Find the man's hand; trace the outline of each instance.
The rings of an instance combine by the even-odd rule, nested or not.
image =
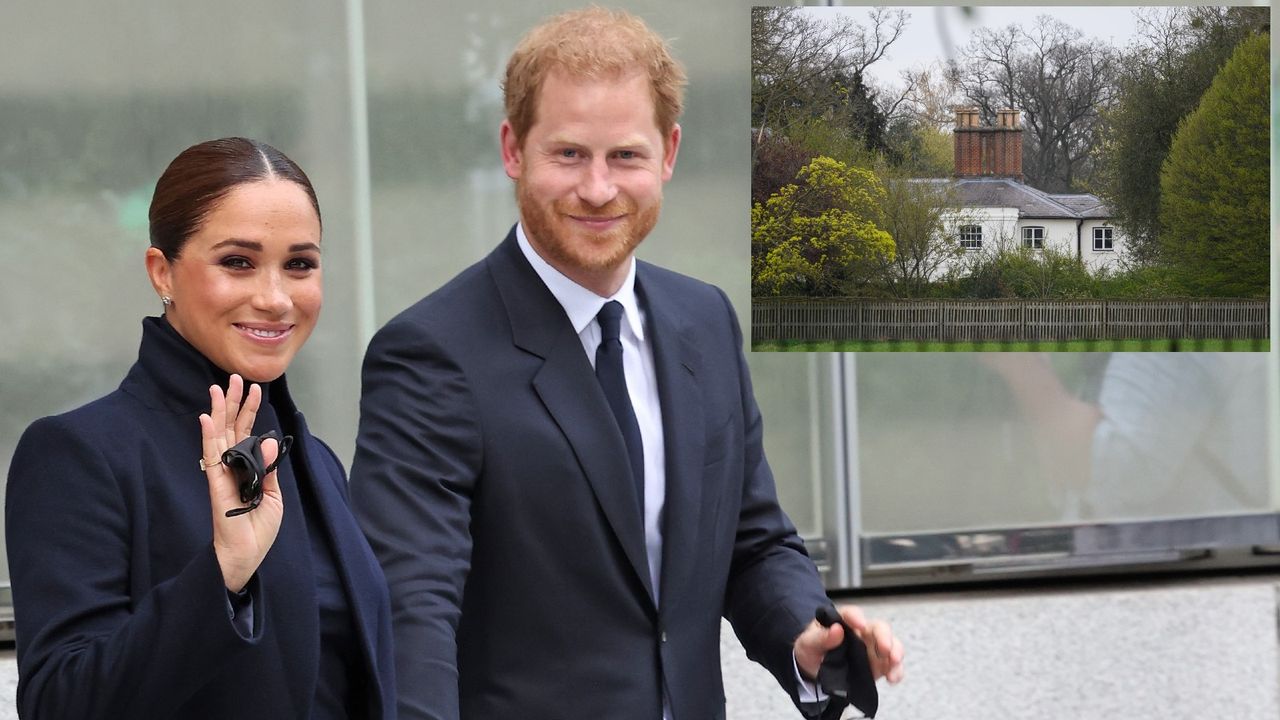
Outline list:
[[[860,609],[854,606],[845,605],[838,608],[843,622],[853,630],[866,646],[870,665],[874,679],[887,678],[889,682],[895,684],[903,678],[904,645],[894,636],[889,625],[882,621],[868,622]],[[797,638],[794,645],[794,654],[798,668],[807,679],[815,679],[827,651],[837,647],[844,641],[844,629],[838,622],[826,629],[814,619]]]

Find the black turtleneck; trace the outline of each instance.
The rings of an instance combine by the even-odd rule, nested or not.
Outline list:
[[[361,691],[364,683],[358,680],[360,653],[349,604],[336,563],[332,540],[322,521],[315,489],[300,445],[296,445],[277,467],[281,488],[296,487],[309,540],[320,634],[320,653],[312,720],[333,720],[363,717],[367,705]],[[159,395],[171,410],[208,412],[208,386],[216,384],[226,389],[230,374],[212,363],[174,329],[165,318],[146,318],[139,364],[147,372],[149,381],[159,385]],[[252,431],[258,435],[271,431],[301,439],[298,429],[298,413],[283,375],[274,381],[257,383],[262,389],[262,402]],[[236,613],[240,618],[252,617],[253,607],[238,597]],[[248,628],[240,625],[241,634],[248,634]]]

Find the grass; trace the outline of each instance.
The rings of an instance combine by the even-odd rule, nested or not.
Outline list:
[[[1021,352],[1120,352],[1143,351],[1161,352],[1180,351],[1207,352],[1234,351],[1269,351],[1269,339],[1220,339],[1176,341],[1168,340],[1135,340],[1101,341],[1045,341],[1041,342],[1021,341],[942,342],[938,341],[776,341],[752,343],[752,351],[829,352],[979,352],[998,351]]]

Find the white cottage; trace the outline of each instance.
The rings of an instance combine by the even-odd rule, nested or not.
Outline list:
[[[1112,223],[1110,209],[1093,194],[1054,194],[1044,192],[1025,183],[1022,171],[1022,128],[1018,110],[1000,110],[996,127],[979,126],[977,108],[957,109],[955,132],[955,174],[953,178],[921,181],[949,185],[960,209],[950,215],[952,234],[964,249],[972,252],[1020,246],[1035,250],[1050,248],[1076,257],[1091,271],[1116,266],[1124,256],[1124,236]]]

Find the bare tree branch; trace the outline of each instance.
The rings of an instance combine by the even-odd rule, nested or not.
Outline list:
[[[1102,110],[1110,105],[1115,95],[1116,61],[1112,48],[1085,40],[1081,32],[1049,16],[1040,16],[1029,31],[1013,24],[1001,30],[980,30],[963,52],[964,62],[959,71],[962,92],[969,103],[978,106],[985,120],[991,122],[1000,107],[1020,108],[1028,134],[1024,143],[1024,173],[1032,185],[1056,192],[1075,190],[1090,181],[1097,162],[1095,155]]]

